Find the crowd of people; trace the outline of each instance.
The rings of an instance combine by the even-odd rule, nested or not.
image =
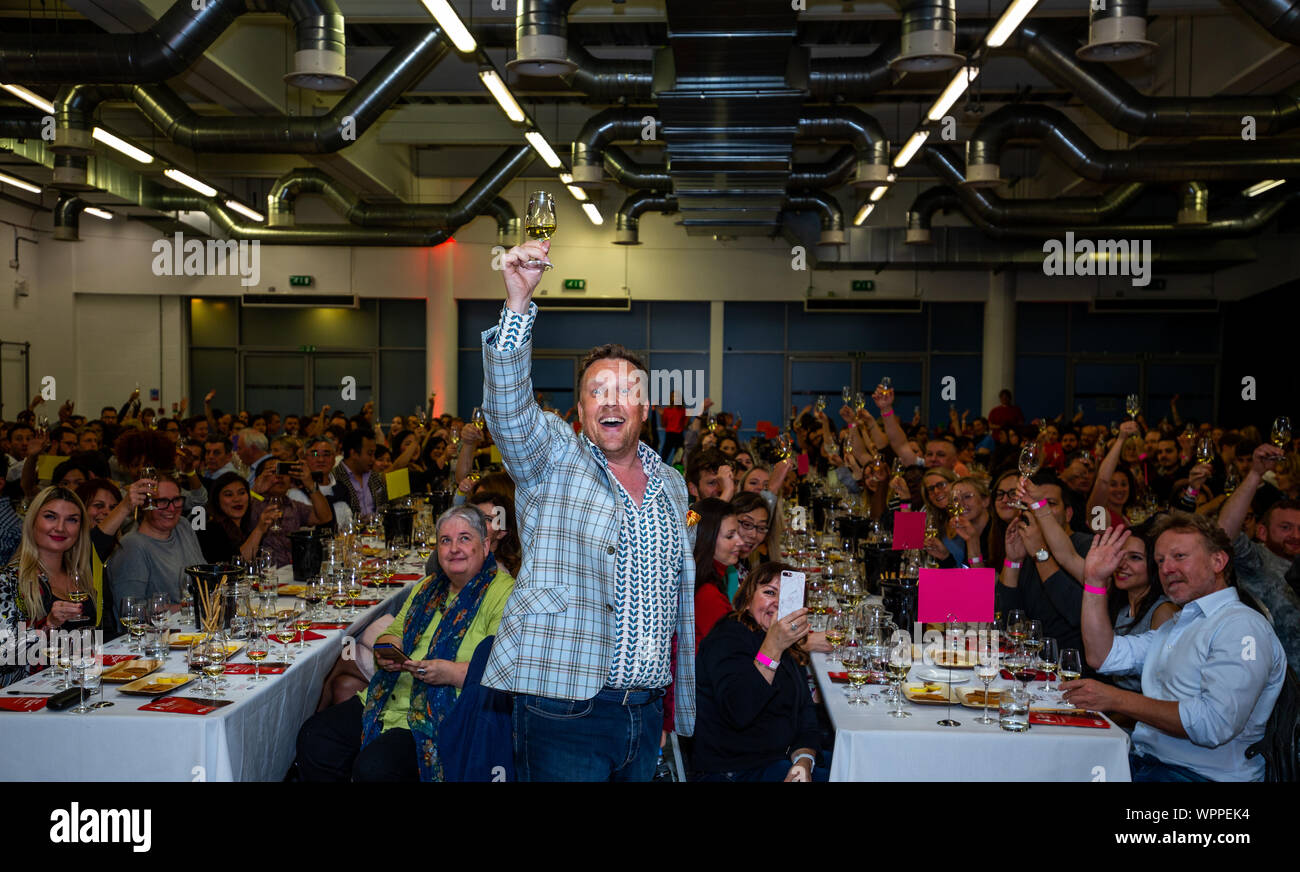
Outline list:
[[[221,412],[207,395],[203,415],[166,417],[131,400],[87,422],[66,403],[51,428],[32,406],[0,430],[6,484],[0,507],[0,618],[6,629],[93,625],[114,633],[119,597],[162,594],[179,604],[184,567],[270,552],[278,565],[289,562],[288,535],[301,527],[335,527],[384,510],[394,473],[411,492],[454,492],[456,504],[437,519],[437,549],[426,574],[361,640],[366,656],[337,664],[321,691],[320,708],[298,735],[298,772],[308,780],[445,780],[438,735],[468,683],[510,697],[514,771],[521,780],[649,780],[669,733],[683,738],[693,779],[825,781],[833,739],[808,676],[809,655],[830,648],[803,608],[778,619],[786,512],[815,483],[885,524],[899,508],[927,514],[923,552],[932,566],[992,568],[998,612],[1021,611],[1060,646],[1085,652],[1084,676],[1063,686],[1071,703],[1107,713],[1133,734],[1133,777],[1154,780],[1260,780],[1266,759],[1245,752],[1261,739],[1300,652],[1300,451],[1284,420],[1270,433],[1181,418],[1175,400],[1161,421],[1028,420],[1006,391],[986,417],[951,412],[948,422],[901,421],[888,380],[829,414],[824,397],[792,412],[786,427],[747,438],[738,417],[711,407],[692,417],[680,404],[652,410],[637,399],[645,366],[621,345],[596,347],[581,366],[578,404],[566,414],[546,407],[529,381],[536,272],[521,264],[548,247],[532,241],[505,256],[507,302],[497,326],[484,334],[485,384],[482,414],[377,421],[370,403],[356,416]],[[10,683],[30,667],[0,667],[0,683]]]

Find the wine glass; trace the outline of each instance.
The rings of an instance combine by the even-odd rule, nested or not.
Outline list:
[[[848,619],[845,612],[841,612],[828,616],[825,630],[827,641],[833,648],[827,656],[828,660],[838,660],[838,650],[847,637]]]
[[[86,608],[84,604],[89,601],[93,593],[93,585],[86,573],[74,568],[69,573],[69,586],[67,594],[68,601],[80,605],[82,615],[65,623],[65,627],[71,629],[83,627],[90,623],[90,619],[85,613]]]
[[[1278,416],[1274,421],[1272,425],[1270,437],[1270,442],[1281,450],[1286,451],[1292,440],[1292,431],[1290,422],[1288,416]]]
[[[267,657],[269,653],[269,641],[265,630],[255,626],[249,630],[246,652],[247,657],[255,666],[255,676],[250,680],[258,682],[267,680],[266,676],[260,674],[260,665]]]
[[[850,406],[852,401],[853,393],[850,386],[846,385],[842,387],[841,395],[844,406]]]
[[[827,405],[825,395],[818,395],[815,402],[815,410],[819,413],[824,412]]]
[[[486,420],[484,410],[480,407],[475,407],[472,411],[471,419],[472,423],[482,431],[486,433]]]
[[[1215,448],[1213,440],[1208,434],[1200,437],[1196,444],[1195,457],[1197,463],[1203,464],[1207,464],[1212,462],[1215,456]]]
[[[202,673],[210,685],[210,692],[215,696],[220,696],[225,693],[219,679],[224,672],[228,652],[225,640],[221,638],[219,634],[215,634],[202,642],[203,661],[200,667]]]
[[[143,598],[128,596],[122,598],[119,608],[119,621],[129,634],[131,643],[130,650],[134,653],[138,652],[137,645],[138,641],[143,638],[148,618],[146,612],[146,603]]]
[[[349,617],[356,617],[360,612],[359,608],[355,604],[356,600],[360,599],[364,591],[362,580],[362,573],[358,570],[347,573],[345,592],[349,605]]]
[[[1047,674],[1046,692],[1053,693],[1057,690],[1052,685],[1058,668],[1059,652],[1059,646],[1056,638],[1046,637],[1042,639],[1042,644],[1038,657],[1038,669]]]
[[[557,226],[554,197],[545,191],[537,191],[530,195],[524,224],[525,232],[529,239],[540,240],[548,239],[555,233]],[[548,271],[554,267],[548,259],[534,259],[525,260],[521,265],[527,268]]]
[[[886,393],[893,393],[892,380],[889,376],[883,376],[879,382],[879,386],[882,391]]]
[[[158,469],[152,466],[145,466],[141,469],[140,476],[141,480],[149,482],[148,490],[143,508],[146,510],[152,510],[156,508],[154,501],[158,488]]]
[[[292,621],[292,625],[297,635],[299,651],[305,650],[306,646],[305,634],[311,629],[312,619],[307,609],[300,606],[295,606]]]
[[[894,700],[895,708],[888,713],[893,717],[898,718],[910,717],[911,713],[903,709],[903,701],[902,686],[911,668],[913,656],[912,641],[904,634],[896,634],[891,643],[886,670],[889,681],[894,690]]]
[[[992,681],[998,677],[1000,669],[1000,652],[991,644],[981,644],[978,649],[977,655],[978,659],[974,674],[984,684],[984,703],[982,716],[975,719],[977,723],[989,725],[999,722],[997,718],[990,717],[988,712],[989,704],[990,688]]]
[[[1024,484],[1038,472],[1043,462],[1043,451],[1041,443],[1036,440],[1026,441],[1021,451],[1018,462],[1018,467],[1020,474],[1020,483]],[[1008,504],[1020,510],[1027,510],[1028,506],[1016,497]]]
[[[1125,409],[1130,418],[1135,421],[1141,412],[1141,400],[1138,394],[1135,393],[1127,395],[1125,402]]]
[[[80,700],[77,706],[69,711],[76,714],[86,713],[92,710],[92,706],[87,706],[87,691],[93,691],[99,689],[101,683],[102,669],[102,664],[96,652],[92,649],[81,651],[81,656],[75,658],[72,663],[77,686],[81,689]]]
[[[295,658],[291,647],[296,635],[293,618],[279,614],[272,635],[282,645],[285,662],[293,662]]]
[[[1041,621],[1032,619],[1025,622],[1025,638],[1022,646],[1027,659],[1026,670],[1035,678],[1038,670],[1037,665],[1038,655],[1044,644],[1043,630]],[[1035,701],[1040,698],[1030,692],[1030,699]]]
[[[1082,676],[1082,655],[1079,649],[1070,648],[1061,650],[1059,664],[1058,673],[1062,682],[1077,680]]]
[[[145,616],[149,626],[159,629],[165,628],[170,614],[170,605],[166,594],[155,594],[147,596]]]
[[[782,432],[778,437],[777,443],[779,456],[780,461],[788,461],[794,454],[793,441],[787,432]]]
[[[861,412],[866,406],[867,398],[865,392],[860,391],[855,394],[853,406],[856,412]]]
[[[1028,618],[1025,611],[1017,608],[1008,610],[1006,617],[1005,630],[1006,634],[1011,640],[1014,647],[1019,648],[1025,637],[1025,624]]]

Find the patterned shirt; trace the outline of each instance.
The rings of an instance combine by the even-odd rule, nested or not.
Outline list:
[[[613,474],[608,475],[621,506],[615,577],[611,580],[614,610],[614,649],[607,684],[613,688],[664,687],[672,681],[670,651],[677,615],[678,581],[684,563],[680,524],[660,473],[663,464],[658,454],[645,443],[637,443],[638,456],[648,480],[645,493],[639,506]],[[537,305],[530,303],[528,314],[521,315],[503,306],[497,337],[497,350],[510,351],[529,341]],[[580,439],[601,466],[609,469],[604,452],[584,435]]]

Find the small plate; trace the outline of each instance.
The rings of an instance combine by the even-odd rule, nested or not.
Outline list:
[[[125,694],[152,696],[160,696],[172,693],[194,680],[197,676],[186,673],[159,673],[130,682],[118,689]]]
[[[985,691],[983,687],[976,688],[958,688],[957,693],[962,705],[970,708],[983,709]],[[998,689],[990,687],[989,692],[988,706],[990,710],[997,709],[1003,694],[1007,692],[1007,688]]]
[[[125,683],[134,682],[156,671],[163,665],[163,661],[155,659],[137,659],[118,663],[105,669],[101,676],[102,681],[112,683]]]
[[[940,650],[932,652],[932,665],[938,667],[960,669],[970,669],[977,665],[978,659],[976,653],[965,651]]]
[[[912,676],[914,680],[919,680],[932,683],[952,684],[953,685],[966,683],[972,680],[970,675],[954,671],[950,676],[949,670],[933,667],[924,667],[914,671]]]
[[[307,589],[306,585],[302,584],[285,584],[278,587],[278,594],[284,596],[301,597],[305,596]]]
[[[904,696],[908,701],[924,705],[946,705],[954,701],[954,690],[948,686],[931,682],[923,684],[918,683],[914,680],[910,680],[903,685]]]

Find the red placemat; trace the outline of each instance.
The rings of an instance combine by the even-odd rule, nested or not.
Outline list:
[[[312,641],[324,639],[327,637],[318,633],[313,632],[309,630],[304,633],[300,632],[295,634],[294,638],[287,644],[295,644],[301,641]]]
[[[828,676],[834,683],[848,683],[848,676],[847,672],[827,672]],[[867,684],[883,685],[888,683],[887,680],[876,680],[868,679]]]
[[[367,607],[377,605],[381,602],[377,599],[356,599],[351,604],[360,607]]]
[[[45,707],[47,702],[47,697],[32,697],[10,696],[0,698],[0,710],[8,711],[27,712],[37,711]]]
[[[314,622],[310,625],[312,629],[317,630],[323,629],[327,630],[346,629],[350,624],[343,622]]]
[[[227,704],[232,701],[215,701],[199,702],[190,698],[172,696],[152,701],[138,708],[142,711],[152,711],[200,715],[205,715],[214,711],[222,705]]]
[[[424,576],[417,573],[408,573],[404,574],[395,574],[391,579],[392,582],[398,582],[403,583],[418,580],[424,577]]]
[[[239,663],[237,664],[230,664],[225,667],[224,674],[235,675],[255,675],[255,665],[250,663]],[[287,667],[282,665],[278,666],[273,666],[265,663],[260,669],[260,674],[266,675],[281,674],[285,672]]]
[[[1066,711],[1037,711],[1031,710],[1029,716],[1029,724],[1034,725],[1043,725],[1100,728],[1109,728],[1110,724],[1102,715],[1096,712],[1081,710],[1073,714]]]
[[[1047,681],[1048,677],[1047,673],[1039,671],[1035,671],[1035,676],[1032,681]],[[1011,672],[1003,668],[1000,673],[1002,678],[1009,680],[1016,680]]]

